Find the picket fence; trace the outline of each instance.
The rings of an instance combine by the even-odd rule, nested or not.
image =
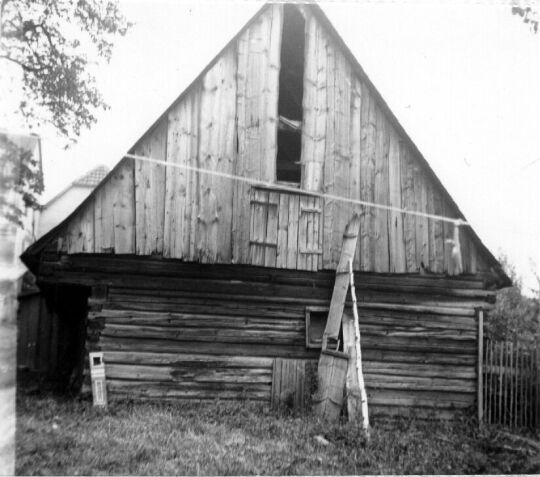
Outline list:
[[[483,419],[485,423],[498,424],[515,428],[521,428],[540,429],[540,354],[537,346],[501,341],[486,340],[484,344],[483,369]]]

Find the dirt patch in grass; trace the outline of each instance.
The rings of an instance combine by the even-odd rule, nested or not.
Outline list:
[[[143,475],[325,475],[332,474],[443,474],[540,472],[540,465],[535,469],[535,444],[540,442],[530,435],[517,445],[504,431],[494,428],[478,430],[476,426],[463,421],[451,423],[429,423],[406,419],[383,423],[375,423],[370,442],[366,443],[360,431],[349,423],[328,427],[311,415],[295,416],[271,411],[265,406],[249,403],[133,403],[129,402],[113,403],[106,412],[93,409],[90,402],[49,397],[27,397],[18,398],[16,472],[20,475],[73,475],[120,474]],[[320,443],[316,436],[323,436],[328,443]]]

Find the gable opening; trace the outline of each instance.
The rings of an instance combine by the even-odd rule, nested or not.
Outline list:
[[[301,180],[301,139],[303,112],[302,110],[304,67],[305,31],[305,19],[296,6],[285,4],[281,47],[281,65],[279,79],[278,122],[276,175],[277,181],[299,184]]]

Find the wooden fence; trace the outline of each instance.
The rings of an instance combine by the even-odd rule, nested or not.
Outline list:
[[[533,429],[540,429],[540,354],[537,346],[517,344],[510,342],[499,342],[487,340],[484,344],[483,377],[483,417],[485,423],[499,424],[511,427],[525,427]]]

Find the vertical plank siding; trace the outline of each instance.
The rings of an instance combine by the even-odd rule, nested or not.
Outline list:
[[[302,167],[302,187],[307,190],[323,192],[323,169],[325,162],[327,116],[329,112],[327,98],[327,38],[323,29],[316,19],[311,15],[307,15],[306,24],[305,59],[304,82],[303,110],[302,145],[301,159]]]
[[[320,198],[302,194],[292,194],[273,192],[264,188],[252,187],[251,192],[251,218],[249,240],[250,264],[278,268],[291,268],[314,271],[318,270],[319,258],[322,254],[322,202]]]
[[[203,77],[202,87],[199,147],[199,164],[202,168],[230,174],[234,173],[235,144],[236,83],[235,79],[236,67],[236,57],[234,49],[229,49]],[[204,263],[229,262],[232,256],[231,237],[233,187],[229,180],[207,174],[201,174],[199,178],[199,226],[198,243],[200,260]]]
[[[237,47],[238,56],[237,63],[237,124],[238,148],[235,171],[237,175],[265,181],[275,181],[275,169],[277,146],[277,127],[278,89],[283,5],[272,5],[239,37]],[[250,221],[249,186],[241,182],[227,185],[234,190],[233,241],[233,260],[237,263],[248,263],[249,259],[248,234]]]
[[[142,161],[135,161],[135,183],[136,253],[142,255],[162,254],[163,248],[165,205],[165,166],[158,164]],[[168,119],[164,118],[134,150],[135,154],[160,160],[165,161],[167,156]],[[106,206],[102,200],[102,207]]]
[[[199,176],[192,171],[171,166],[166,168],[166,190],[164,232],[164,257],[187,258],[194,256],[198,237],[197,231],[198,189]],[[199,152],[198,147],[199,137],[200,92],[198,88],[185,97],[185,99],[170,110],[168,115],[167,162],[180,165],[199,167]]]
[[[271,397],[271,403],[272,407],[277,408],[284,406],[297,410],[303,410],[305,403],[305,391],[306,377],[305,368],[306,360],[295,360],[279,358],[275,358],[273,362],[273,367]]]
[[[537,347],[534,343],[527,346],[517,343],[486,340],[484,347],[483,384],[483,415],[486,423],[503,425],[516,428],[540,429],[540,354]]]
[[[360,240],[354,257],[354,270],[370,272],[455,274],[489,272],[489,266],[482,260],[466,226],[460,230],[463,271],[457,268],[452,254],[453,224],[403,213],[356,206],[333,199],[320,200],[301,194],[302,190],[319,192],[432,214],[456,216],[407,144],[396,131],[369,86],[353,73],[353,67],[333,38],[308,8],[299,7],[306,19],[301,168],[301,187],[298,194],[287,194],[224,178],[178,168],[173,165],[187,165],[272,183],[276,178],[276,163],[280,59],[283,5],[269,5],[222,53],[187,92],[137,144],[133,153],[169,162],[170,167],[137,160],[122,162],[61,230],[55,244],[61,253],[104,253],[154,255],[205,263],[230,263],[315,271],[336,269],[345,226],[355,211],[361,214]]]

